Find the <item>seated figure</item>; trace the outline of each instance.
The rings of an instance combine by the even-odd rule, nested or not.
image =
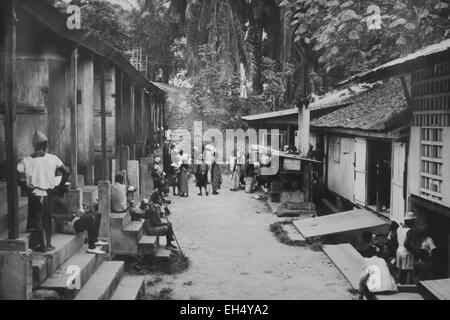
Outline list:
[[[144,210],[144,219],[145,217],[144,229],[146,234],[152,236],[166,236],[166,248],[171,250],[175,250],[178,248],[171,243],[175,240],[173,232],[172,225],[168,222],[162,222],[161,218],[165,213],[169,209],[165,208],[163,213],[163,204],[159,193],[157,189],[152,193],[150,201],[148,202],[143,201],[143,205],[141,205],[141,209]]]
[[[58,231],[64,234],[78,234],[87,230],[88,242],[88,246],[87,253],[98,254],[105,254],[105,251],[101,250],[101,246],[107,245],[109,243],[99,240],[98,237],[101,219],[101,214],[97,212],[94,208],[90,208],[85,212],[71,212],[70,207],[67,201],[63,196],[63,193],[59,194],[54,194],[52,201],[52,218],[54,218]]]

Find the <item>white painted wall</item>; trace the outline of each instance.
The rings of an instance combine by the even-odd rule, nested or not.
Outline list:
[[[354,138],[340,137],[341,142],[341,146],[339,163],[335,161],[332,150],[330,148],[330,143],[328,143],[328,179],[327,184],[329,190],[348,200],[353,202],[354,188],[354,170],[353,166],[354,148]],[[330,135],[331,140],[334,135]]]
[[[392,147],[392,165],[391,188],[390,211],[390,220],[395,221],[399,223],[403,222],[404,218],[405,206],[405,202],[403,197],[404,187],[403,175],[405,166],[406,150],[406,144],[401,142],[393,142]]]

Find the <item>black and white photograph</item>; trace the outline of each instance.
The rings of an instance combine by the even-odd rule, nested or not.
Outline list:
[[[164,300],[168,319],[196,318],[277,317],[273,302],[319,300],[389,300],[450,300],[450,0],[1,0],[0,9],[0,300]]]

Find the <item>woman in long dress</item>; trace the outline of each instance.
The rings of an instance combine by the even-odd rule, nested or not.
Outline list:
[[[239,180],[240,178],[240,172],[238,162],[238,160],[236,156],[236,153],[233,154],[235,155],[231,157],[230,161],[231,177],[231,182],[232,186],[230,190],[233,191],[238,191],[240,188]]]
[[[213,193],[213,195],[217,195],[218,194],[217,189],[218,191],[221,187],[222,181],[222,175],[220,167],[217,163],[215,158],[212,159],[211,172],[211,181]]]
[[[179,188],[180,196],[183,197],[188,197],[189,195],[189,188],[188,184],[189,176],[189,167],[187,159],[183,159],[182,164],[180,167],[180,183]]]
[[[196,184],[200,191],[199,196],[202,196],[202,190],[204,187],[206,194],[207,197],[209,194],[207,190],[208,176],[208,166],[205,162],[204,158],[202,157],[202,163],[197,165],[196,174]]]
[[[248,153],[246,157],[246,162],[244,167],[245,185],[245,191],[246,193],[250,193],[253,192],[254,184],[254,167],[253,163],[250,162],[250,158]]]

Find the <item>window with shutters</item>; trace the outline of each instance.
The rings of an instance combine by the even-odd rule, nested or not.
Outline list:
[[[443,151],[444,147],[443,142],[443,128],[431,127],[421,127],[421,171],[420,175],[421,185],[421,195],[434,200],[441,201],[442,199],[442,187],[443,177],[442,173],[443,165]]]

